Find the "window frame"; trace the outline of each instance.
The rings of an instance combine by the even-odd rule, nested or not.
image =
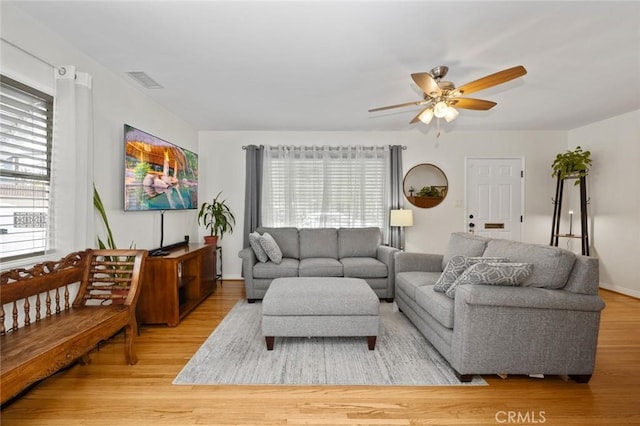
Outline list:
[[[16,219],[22,217],[23,223],[39,225],[29,229],[40,229],[44,221],[43,237],[34,237],[43,231],[26,231],[32,235],[26,242],[40,242],[33,247],[20,249],[18,254],[5,256],[6,245],[11,242],[1,241],[0,260],[4,263],[36,258],[47,254],[52,248],[53,225],[52,176],[54,96],[0,73],[1,90],[3,99],[0,109],[2,116],[0,137],[2,142],[0,161],[12,151],[27,158],[27,148],[20,152],[20,143],[29,143],[33,147],[40,146],[44,149],[36,149],[28,162],[24,167],[28,170],[11,170],[6,167],[8,162],[4,161],[0,166],[0,202],[11,199],[9,192],[13,190],[14,200],[28,200],[42,204],[26,208],[36,211],[15,216],[18,212],[13,213],[15,227]],[[38,118],[32,122],[19,116],[26,111],[20,111],[20,101],[10,98],[11,94],[23,96],[42,106],[36,113],[24,115]],[[25,198],[18,195],[25,191],[31,191],[31,195]],[[32,188],[19,188],[20,183],[25,183]],[[6,213],[2,212],[3,222],[10,216]],[[5,184],[7,193],[3,193]],[[10,141],[15,143],[9,147]],[[4,222],[0,227],[8,225]],[[11,184],[16,186],[11,189]],[[40,193],[40,197],[35,196]]]

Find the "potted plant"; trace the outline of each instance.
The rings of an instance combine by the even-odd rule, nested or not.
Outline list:
[[[575,150],[557,154],[552,164],[553,173],[551,177],[559,176],[561,180],[570,177],[577,177],[579,178],[588,176],[588,171],[592,161],[590,157],[590,151],[583,151],[581,147],[577,146]],[[579,184],[579,180],[576,180],[575,185]]]
[[[233,233],[233,225],[235,225],[235,217],[226,204],[226,200],[219,201],[222,192],[219,192],[211,203],[205,201],[201,206],[198,216],[198,223],[204,225],[206,229],[209,229],[210,234],[204,238],[207,244],[217,244],[218,237],[222,238],[225,233]]]

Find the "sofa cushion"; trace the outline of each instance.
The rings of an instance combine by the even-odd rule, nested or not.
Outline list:
[[[510,240],[494,239],[489,242],[483,256],[496,257],[508,257],[511,262],[517,262],[530,263],[534,265],[533,272],[523,285],[528,286],[556,289],[563,288],[567,282],[570,273],[573,267],[576,257],[574,253],[557,247],[519,242]]]
[[[279,265],[269,261],[265,263],[256,263],[253,267],[253,277],[259,279],[271,279],[281,277],[298,277],[298,271],[299,263],[298,259],[287,258],[283,258]]]
[[[315,229],[299,229],[300,255],[300,259],[311,258],[329,258],[338,259],[338,244],[337,229],[333,228],[319,228]]]
[[[434,291],[444,293],[467,268],[477,263],[484,262],[482,263],[493,262],[508,262],[510,259],[497,257],[479,257],[457,256],[453,256],[444,269],[442,274],[434,286]]]
[[[329,258],[304,258],[300,260],[298,272],[299,276],[304,277],[343,277],[343,266],[337,259]]]
[[[284,227],[280,228],[276,227],[273,228],[269,227],[259,227],[256,231],[261,234],[268,232],[273,238],[282,252],[283,257],[298,259],[300,258],[299,250],[298,229],[294,227]]]
[[[432,272],[410,271],[396,274],[395,286],[408,296],[411,300],[415,300],[416,289],[423,286],[432,286],[438,279],[441,273],[442,272]]]
[[[470,285],[477,284],[490,285],[517,286],[522,284],[531,274],[533,270],[533,265],[529,263],[476,263],[465,270],[445,292],[446,296],[454,299],[457,288],[463,285]]]
[[[339,258],[356,257],[371,257],[375,258],[377,254],[377,248],[382,244],[382,235],[380,229],[376,227],[371,227],[367,228],[342,228],[338,229],[338,238]]]
[[[443,258],[442,265],[442,269],[444,269],[453,256],[460,255],[471,257],[475,257],[482,256],[490,239],[486,237],[479,236],[471,233],[458,232],[451,234],[446,252]]]
[[[455,305],[454,300],[441,293],[434,291],[434,286],[429,285],[416,288],[415,293],[415,302],[432,316],[443,326],[450,329],[453,329],[454,323],[454,317]]]
[[[253,232],[248,235],[250,245],[256,257],[259,261],[263,263],[269,261],[268,256],[260,244],[260,234],[256,232]]]
[[[383,262],[371,257],[348,257],[338,260],[343,264],[344,277],[371,278],[384,278],[388,276],[387,266]]]
[[[282,261],[283,255],[278,245],[271,235],[266,231],[259,239],[260,244],[269,258],[272,262],[278,264]]]

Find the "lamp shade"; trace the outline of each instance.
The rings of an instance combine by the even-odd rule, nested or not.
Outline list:
[[[401,209],[399,210],[391,210],[390,219],[390,226],[396,226],[400,227],[413,226],[413,217],[412,210],[407,210]]]

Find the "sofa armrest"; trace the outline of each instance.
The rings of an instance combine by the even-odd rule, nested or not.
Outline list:
[[[382,246],[378,246],[376,254],[377,259],[386,264],[389,268],[393,268],[394,260],[394,254],[401,251],[399,249],[392,247],[388,246],[384,246],[380,245]]]
[[[382,262],[387,266],[387,289],[388,299],[392,299],[395,289],[394,255],[401,251],[398,249],[393,247],[381,245],[377,247],[376,255],[377,259]]]
[[[556,310],[597,312],[601,311],[605,305],[602,299],[598,296],[572,293],[568,291],[533,287],[519,287],[476,285],[463,285],[456,290],[456,310],[460,304],[507,307],[512,308],[547,309]]]
[[[402,272],[412,271],[431,272],[442,272],[442,261],[444,256],[440,254],[414,253],[409,252],[398,252],[395,254],[394,265],[395,274]]]
[[[249,278],[250,280],[253,276],[253,267],[258,261],[252,248],[248,247],[241,250],[238,255],[242,260],[242,272],[245,279]]]
[[[590,375],[594,368],[600,317],[604,304],[600,296],[577,294],[562,290],[527,287],[515,287],[480,285],[463,285],[456,290],[454,324],[448,361],[459,374],[492,374],[496,373],[527,374]]]

